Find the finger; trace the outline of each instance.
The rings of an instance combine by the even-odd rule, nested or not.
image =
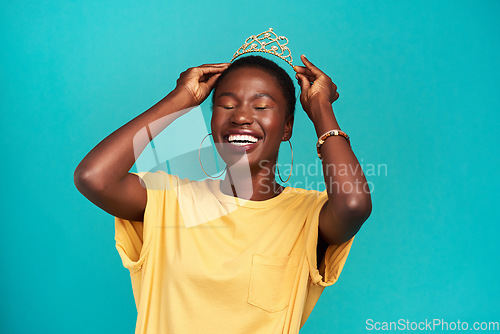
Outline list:
[[[319,76],[325,74],[311,62],[309,61],[305,55],[301,55],[301,59],[305,66],[309,69],[316,75]]]
[[[213,64],[204,64],[197,66],[200,67],[226,67],[230,65],[230,63],[215,63]]]
[[[297,73],[304,74],[314,75],[314,74],[309,68],[302,66],[295,65],[294,68]]]
[[[201,66],[197,68],[204,70],[204,73],[211,73],[220,72],[226,69],[229,66]]]
[[[217,79],[221,74],[222,73],[218,73],[218,74],[213,75],[208,79],[206,83],[210,88],[211,89]]]
[[[297,65],[298,68],[296,72],[302,74],[306,76],[310,82],[313,82],[318,79],[318,76],[311,71],[311,70],[304,67],[298,67]]]
[[[227,68],[225,67],[196,67],[195,69],[194,67],[195,73],[197,73],[200,77],[204,76],[207,77],[207,75],[220,73],[224,71]]]
[[[312,83],[313,82],[317,79],[314,75],[310,75],[298,73],[297,72],[296,76],[297,80],[298,78],[298,76],[297,75],[301,75],[305,77],[308,81]]]
[[[217,77],[221,75],[223,73],[206,73],[208,74],[203,74],[199,79],[200,82],[208,82],[212,77],[217,76]]]
[[[310,82],[314,82],[316,79],[316,77],[311,75],[303,74]]]
[[[199,82],[205,82],[209,79],[211,75],[201,75],[203,76],[199,77]]]
[[[310,82],[307,78],[307,77],[302,74],[297,73],[296,76],[296,77],[298,80],[302,92],[307,91],[310,87],[311,86]]]

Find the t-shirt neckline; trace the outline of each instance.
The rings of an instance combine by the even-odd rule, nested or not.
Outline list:
[[[290,191],[291,187],[285,187],[281,193],[274,197],[266,200],[258,201],[244,199],[237,197],[231,196],[224,193],[220,190],[221,180],[222,179],[218,179],[211,182],[212,187],[212,191],[219,201],[233,204],[239,206],[253,208],[261,208],[270,206],[280,202],[286,195]]]

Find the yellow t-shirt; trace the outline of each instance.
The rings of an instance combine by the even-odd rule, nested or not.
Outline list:
[[[143,222],[136,222],[115,217],[115,233],[116,247],[124,265],[130,272],[133,292],[138,313],[135,334],[197,334],[297,333],[305,322],[325,287],[335,283],[346,261],[353,239],[341,245],[330,245],[318,269],[316,256],[319,211],[328,198],[325,192],[288,187],[276,197],[263,201],[243,200],[220,192],[220,180],[193,181],[168,174],[161,170],[154,173],[149,172],[133,173],[140,176],[147,188],[147,203]]]

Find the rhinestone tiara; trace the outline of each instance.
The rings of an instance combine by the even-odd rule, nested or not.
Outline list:
[[[282,59],[288,63],[293,69],[291,50],[287,47],[288,39],[284,36],[279,36],[274,32],[272,28],[268,28],[270,29],[257,35],[252,35],[246,39],[244,44],[235,52],[230,62],[231,62],[236,58],[244,54],[254,52],[262,52],[271,54],[276,56]],[[269,49],[265,47],[270,46]],[[284,43],[279,41],[285,41]]]

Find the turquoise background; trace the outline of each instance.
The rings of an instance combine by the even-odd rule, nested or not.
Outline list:
[[[136,315],[128,271],[123,268],[114,244],[114,218],[91,203],[78,192],[73,183],[73,170],[85,155],[106,136],[148,108],[172,90],[181,71],[204,63],[227,62],[246,37],[273,27],[278,34],[287,36],[297,65],[303,52],[339,86],[340,98],[333,106],[341,128],[351,136],[353,149],[362,164],[386,165],[387,173],[367,177],[372,184],[373,212],[357,237],[338,283],[326,289],[301,333],[366,333],[365,320],[383,321],[441,319],[448,321],[500,321],[500,256],[498,217],[498,142],[500,1],[280,1],[218,2],[196,1],[84,1],[5,1],[0,4],[1,51],[0,55],[2,130],[2,205],[3,217],[0,249],[2,256],[0,327],[1,333],[133,333]],[[296,164],[316,163],[314,127],[299,106],[292,139]],[[203,112],[209,116],[208,104],[203,104]],[[293,181],[305,176],[295,175]]]

